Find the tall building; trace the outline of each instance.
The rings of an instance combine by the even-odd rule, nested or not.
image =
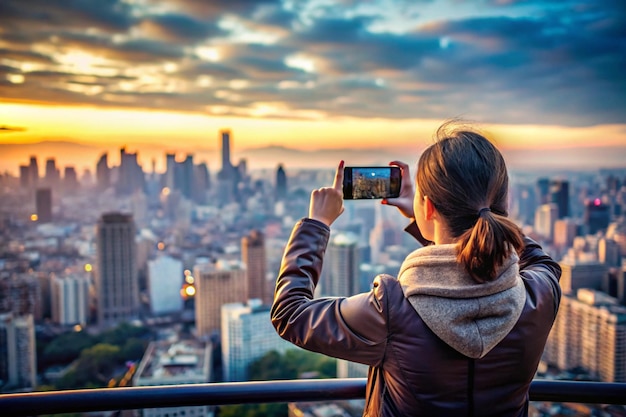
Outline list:
[[[558,219],[561,219],[570,216],[569,203],[569,182],[565,180],[551,180],[549,189],[550,197],[550,202],[557,206],[557,215]]]
[[[247,301],[248,287],[246,268],[241,262],[235,261],[218,260],[214,263],[197,264],[194,268],[194,275],[196,287],[195,304],[196,333],[201,337],[211,336],[215,333],[219,332],[221,324],[221,305],[236,302],[243,302]]]
[[[148,290],[151,312],[155,315],[180,312],[183,308],[183,301],[180,293],[183,283],[183,265],[181,261],[166,255],[160,255],[156,259],[148,261]]]
[[[36,187],[38,185],[39,177],[39,171],[38,164],[36,156],[32,156],[30,157],[29,168],[29,182],[32,187]]]
[[[40,283],[35,273],[21,273],[0,279],[0,313],[12,312],[15,317],[32,315],[35,320],[40,320],[42,317],[42,309]]]
[[[31,186],[30,177],[30,170],[28,165],[20,165],[19,168],[20,188],[26,189],[30,187]]]
[[[176,163],[174,173],[174,180],[175,188],[181,192],[186,199],[191,200],[196,189],[194,182],[195,175],[194,170],[193,155],[187,155],[184,161]]]
[[[237,176],[237,172],[231,161],[231,157],[230,148],[231,144],[230,137],[231,131],[226,129],[220,131],[221,139],[221,145],[222,165],[217,177],[217,195],[222,206],[235,201],[236,196]]]
[[[128,153],[123,146],[120,150],[120,156],[119,177],[116,186],[116,190],[118,194],[129,195],[138,190],[144,191],[145,187],[145,181],[144,172],[138,162],[138,153]]]
[[[96,168],[96,182],[98,190],[104,190],[109,188],[111,182],[110,175],[110,169],[108,165],[108,153],[103,153],[100,157],[97,163]]]
[[[622,259],[619,244],[612,239],[601,237],[598,242],[598,260],[602,263],[609,267],[613,267],[617,268],[622,266]]]
[[[207,191],[210,190],[210,174],[208,166],[205,162],[201,162],[203,163],[196,164],[194,168],[194,180],[195,188],[193,196],[196,203],[204,205],[207,201]]]
[[[606,382],[626,382],[626,313],[626,307],[618,305],[617,300],[603,293],[589,289],[579,289],[576,294],[566,294],[562,298],[558,314],[548,339],[543,359],[549,364],[564,370],[581,367],[590,373],[591,377]]]
[[[192,340],[184,340],[172,342],[166,341],[151,342],[142,359],[133,378],[133,386],[152,386],[198,384],[212,382],[212,357],[210,344],[205,344]],[[212,417],[215,409],[211,406],[181,406],[179,407],[153,408],[141,409],[141,417]]]
[[[44,181],[47,187],[55,188],[59,185],[60,177],[60,170],[56,166],[56,162],[54,158],[47,158],[45,166],[45,172]]]
[[[535,214],[534,228],[536,232],[548,241],[552,241],[553,237],[554,229],[554,225],[558,217],[558,209],[556,205],[551,203],[552,204],[544,204],[538,207]]]
[[[68,166],[64,168],[63,184],[63,188],[65,192],[75,192],[79,186],[78,176],[76,171],[73,166]]]
[[[170,190],[174,190],[175,184],[175,180],[176,162],[174,153],[166,153],[166,170],[164,176],[164,181],[163,186],[169,188]]]
[[[276,174],[276,180],[275,193],[276,193],[275,197],[277,201],[282,201],[286,199],[287,195],[287,178],[285,170],[282,164],[280,164],[277,169]]]
[[[320,289],[321,295],[326,296],[350,296],[361,292],[360,283],[360,273],[359,269],[360,261],[359,257],[358,238],[353,233],[340,233],[332,237],[327,249],[325,261],[323,266]]]
[[[35,332],[34,321],[32,315],[28,315],[16,316],[11,313],[0,314],[0,392],[23,391],[31,391],[35,389],[37,385],[36,374],[36,355]]]
[[[223,370],[225,382],[247,381],[249,377],[248,368],[251,363],[260,358],[270,351],[284,352],[288,349],[295,349],[295,346],[279,337],[271,323],[269,306],[261,304],[260,300],[248,300],[247,304],[243,303],[230,303],[222,305],[221,312],[221,341]]]
[[[607,266],[597,261],[589,261],[585,262],[577,261],[567,262],[560,262],[562,273],[560,281],[560,285],[564,293],[576,293],[577,289],[587,288],[599,290],[608,282],[608,270]]]
[[[35,197],[37,218],[38,222],[43,223],[47,223],[51,222],[53,218],[52,211],[52,192],[51,188],[41,188],[37,189]]]
[[[63,325],[76,325],[74,324],[86,325],[89,320],[90,292],[90,280],[88,275],[84,274],[70,274],[63,276],[54,276],[51,280],[52,318],[53,322]]]
[[[269,292],[269,287],[266,278],[267,264],[265,246],[265,240],[261,231],[257,230],[252,230],[249,234],[241,239],[242,262],[246,266],[246,270],[248,283],[248,292],[247,299],[260,299],[263,303],[270,304],[272,297]]]
[[[560,219],[555,221],[554,226],[553,241],[554,245],[559,247],[563,249],[571,247],[578,232],[578,226],[576,222],[572,219],[568,218]]]
[[[98,324],[106,326],[133,319],[137,317],[139,309],[138,278],[136,254],[135,225],[131,215],[115,212],[102,214],[97,226],[96,249],[97,253],[96,288],[98,319]]]
[[[536,185],[536,200],[538,205],[548,204],[551,202],[550,195],[550,180],[547,178],[538,178]]]
[[[610,222],[610,207],[602,202],[599,198],[597,198],[586,203],[584,214],[584,223],[588,234],[594,234],[601,231],[605,231],[608,227]]]
[[[230,143],[230,130],[225,129],[220,131],[221,137],[221,172],[225,172],[225,173],[229,174],[233,167],[231,160]]]

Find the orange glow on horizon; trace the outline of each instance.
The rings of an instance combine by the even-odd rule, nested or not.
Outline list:
[[[47,157],[56,157],[58,165],[75,164],[79,173],[86,169],[93,169],[98,155],[89,156],[94,160],[86,160],[84,149],[70,144],[88,145],[91,151],[109,152],[109,165],[118,165],[119,148],[126,147],[131,152],[139,152],[140,162],[147,166],[155,158],[161,171],[165,152],[198,154],[196,161],[201,161],[209,155],[215,159],[208,161],[213,169],[219,166],[217,156],[220,145],[220,130],[231,130],[231,152],[234,157],[241,151],[270,146],[279,146],[305,151],[325,149],[383,149],[405,154],[414,154],[432,143],[434,133],[443,120],[423,119],[400,120],[367,118],[329,117],[322,120],[303,120],[217,117],[203,114],[159,111],[40,105],[0,102],[0,110],[7,125],[23,129],[0,135],[0,144],[26,145],[46,141],[36,147],[41,166]],[[626,146],[626,125],[603,125],[584,127],[550,126],[544,125],[474,124],[470,123],[485,133],[503,150],[533,150],[590,147]],[[31,151],[26,146],[15,149],[7,148],[0,157],[0,170],[17,174],[19,164],[26,164]]]

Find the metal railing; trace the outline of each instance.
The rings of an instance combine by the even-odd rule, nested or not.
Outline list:
[[[29,416],[46,414],[122,410],[169,407],[267,403],[278,402],[330,401],[364,398],[366,379],[362,378],[352,379],[322,379],[269,381],[230,383],[215,383],[160,386],[89,389],[9,394],[0,394],[0,413],[3,417],[16,416]],[[562,381],[536,379],[530,384],[530,401],[569,402],[595,404],[626,404],[626,383],[614,383]]]

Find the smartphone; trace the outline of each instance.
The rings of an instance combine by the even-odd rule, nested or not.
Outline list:
[[[344,166],[343,193],[344,199],[373,199],[394,198],[399,196],[401,185],[401,171],[399,167],[393,166],[386,166],[352,167]]]

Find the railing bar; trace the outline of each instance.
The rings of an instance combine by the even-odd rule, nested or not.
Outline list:
[[[0,415],[5,416],[26,416],[62,413],[190,406],[201,406],[282,402],[329,401],[364,398],[366,378],[332,379],[269,381],[158,386],[91,389],[25,393],[13,394],[0,394]],[[610,404],[626,404],[626,383],[613,383],[543,380],[537,379],[532,381],[529,394],[531,401],[541,401]]]

